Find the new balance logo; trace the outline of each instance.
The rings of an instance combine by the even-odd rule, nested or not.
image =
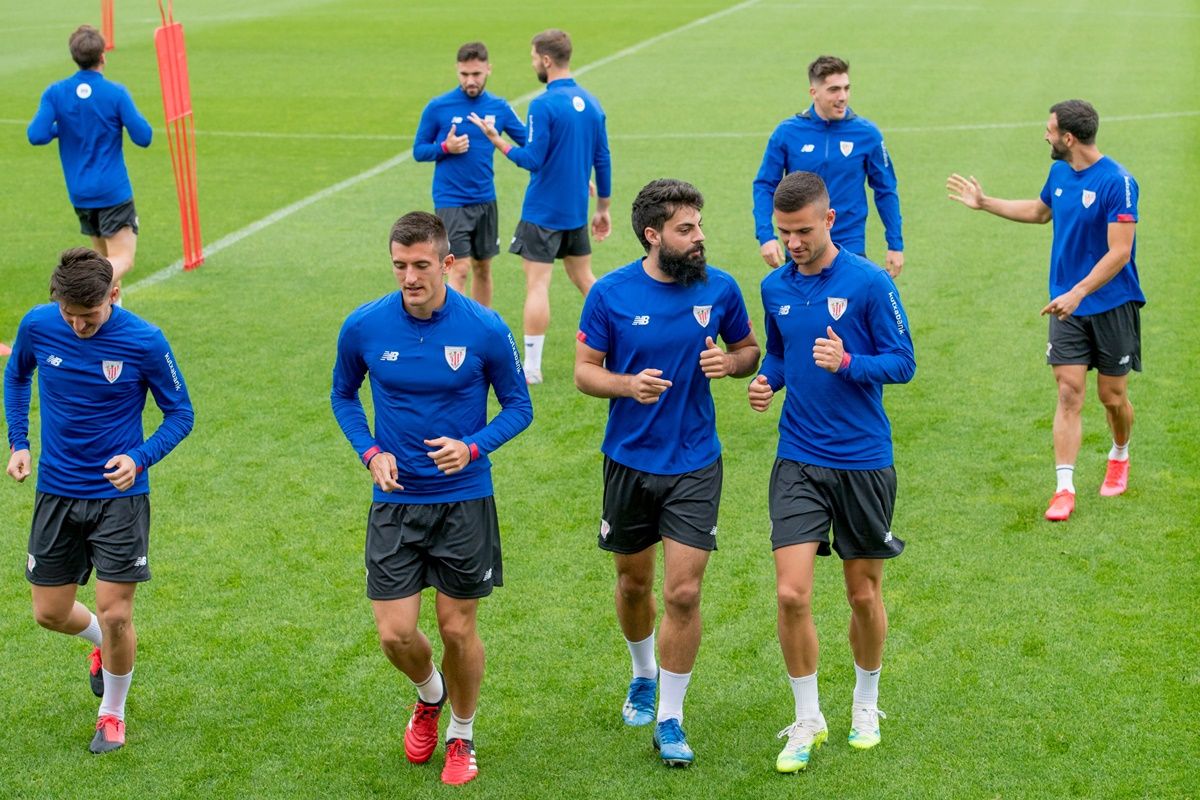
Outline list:
[[[711,529],[710,532],[710,536],[715,537],[716,537],[718,530],[718,526],[714,525]]]
[[[802,146],[801,151],[803,153],[809,153],[814,152],[815,145],[811,144],[806,144]]]
[[[650,319],[649,315],[640,315],[634,317],[632,323],[635,326],[644,326],[649,324]]]
[[[148,561],[147,556],[140,556],[135,559],[134,564],[135,567],[143,567],[147,565]]]
[[[1125,365],[1131,362],[1131,356],[1127,354],[1127,355],[1123,356],[1119,361],[1119,365]]]
[[[380,360],[382,361],[397,362],[399,353],[398,351],[385,351],[381,356]]]
[[[893,541],[893,535],[890,530],[885,532],[884,539],[884,543],[889,543]]]
[[[791,306],[790,305],[784,305],[780,306],[778,313],[779,316],[784,316],[789,315]]]
[[[488,568],[484,574],[482,580],[484,582],[491,581],[493,573],[493,568]]]
[[[63,359],[55,355],[49,355],[46,360],[49,365],[57,367],[61,365],[63,361]]]

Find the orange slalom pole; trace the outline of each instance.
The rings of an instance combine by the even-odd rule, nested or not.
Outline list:
[[[201,265],[204,260],[200,227],[194,125],[185,47],[182,25],[174,20],[170,0],[165,11],[161,0],[159,6],[164,24],[155,31],[155,42],[164,107],[164,115],[179,205],[185,270],[191,270]]]
[[[101,0],[101,33],[105,41],[105,52],[115,49],[114,26],[114,0]]]

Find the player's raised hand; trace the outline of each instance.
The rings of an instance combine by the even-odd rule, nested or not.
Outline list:
[[[728,376],[732,370],[731,357],[717,345],[712,337],[708,336],[705,341],[705,350],[701,351],[699,364],[705,376],[710,379],[718,379]]]
[[[974,176],[964,177],[955,173],[950,176],[947,180],[946,188],[950,191],[949,199],[955,200],[972,209],[981,209],[984,195],[981,185]]]
[[[425,444],[436,449],[427,453],[441,472],[447,475],[452,475],[461,471],[471,460],[470,449],[464,442],[447,437],[439,437],[431,440],[424,440]]]
[[[748,384],[748,397],[749,403],[752,409],[759,412],[764,412],[769,408],[775,391],[770,386],[767,377],[760,374]]]
[[[13,451],[7,466],[7,474],[19,483],[24,481],[31,473],[31,464],[30,451],[27,449]]]
[[[828,338],[818,338],[814,340],[813,355],[815,363],[822,368],[835,373],[839,370],[845,353],[842,339],[835,333],[831,327],[827,326]]]
[[[478,126],[494,145],[499,146],[502,140],[495,126],[473,112],[468,117],[468,121]]]
[[[651,404],[656,403],[661,395],[672,386],[672,381],[662,378],[662,370],[656,369],[645,369],[635,375],[630,376],[631,397],[641,404]]]
[[[137,472],[136,465],[132,458],[125,454],[121,454],[109,459],[104,468],[112,471],[104,473],[104,477],[119,491],[125,491],[133,485]]]
[[[469,151],[469,137],[465,134],[456,134],[456,124],[452,124],[443,143],[446,152],[453,154],[460,154]]]
[[[381,451],[372,457],[368,465],[374,482],[382,491],[389,492],[405,489],[398,482],[398,470],[395,456],[389,452]]]
[[[784,263],[784,259],[782,249],[777,239],[774,239],[760,247],[760,253],[767,266],[773,269],[778,267]]]
[[[591,232],[594,239],[598,242],[600,242],[607,238],[611,232],[611,219],[609,211],[605,210],[597,210],[593,215],[591,222]]]

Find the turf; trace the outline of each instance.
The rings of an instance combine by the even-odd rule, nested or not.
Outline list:
[[[883,127],[899,173],[908,263],[899,281],[919,356],[915,381],[886,391],[901,483],[894,529],[909,547],[888,569],[885,591],[891,621],[882,688],[884,744],[865,754],[845,747],[852,679],[840,569],[819,564],[815,604],[824,650],[821,690],[832,736],[805,776],[782,778],[771,769],[792,705],[777,644],[765,498],[778,414],[753,415],[739,380],[716,386],[726,476],[720,542],[705,583],[705,633],[684,721],[698,760],[690,771],[665,771],[655,762],[648,731],[626,731],[618,718],[629,662],[612,614],[610,561],[596,550],[604,402],[577,394],[568,377],[580,297],[557,275],[544,385],[534,389],[535,424],[494,458],[508,584],[481,606],[489,659],[476,736],[482,775],[462,796],[1010,798],[1200,797],[1196,531],[1200,425],[1191,397],[1200,363],[1192,256],[1198,245],[1194,183],[1200,171],[1200,4],[1193,2],[746,3],[708,23],[681,28],[732,3],[569,3],[554,7],[299,0],[200,0],[175,7],[187,33],[198,139],[204,241],[214,242],[288,205],[405,152],[424,101],[453,86],[452,53],[461,42],[483,37],[494,55],[490,89],[515,100],[537,90],[527,60],[529,35],[554,24],[574,34],[577,68],[612,57],[579,76],[607,109],[614,162],[614,235],[594,255],[598,274],[640,255],[626,218],[629,201],[644,183],[662,175],[688,179],[705,191],[710,260],[736,274],[757,318],[761,272],[750,214],[750,184],[770,129],[806,103],[804,65],[828,51],[853,63],[853,107]],[[361,546],[370,485],[328,411],[329,374],[338,326],[352,308],[393,288],[384,240],[399,213],[429,206],[430,166],[405,160],[212,254],[201,270],[130,292],[128,307],[165,328],[192,391],[196,432],[154,472],[154,580],[138,591],[139,660],[129,708],[129,746],[99,760],[86,753],[96,703],[86,688],[84,643],[37,629],[20,575],[34,486],[1,489],[0,639],[5,642],[0,697],[0,796],[441,797],[438,769],[405,763],[400,734],[414,693],[379,653],[364,591]],[[1131,490],[1119,499],[1096,498],[1107,443],[1102,407],[1088,399],[1076,517],[1057,527],[1040,520],[1054,480],[1049,431],[1055,390],[1042,360],[1049,230],[973,214],[944,197],[949,172],[973,173],[996,196],[1036,197],[1049,166],[1042,131],[1049,104],[1073,95],[1091,99],[1101,112],[1100,148],[1130,168],[1142,187],[1137,256],[1149,304],[1143,313],[1145,373],[1130,381],[1136,412]],[[43,299],[56,252],[80,243],[53,148],[30,148],[22,133],[45,85],[71,72],[64,41],[71,28],[99,16],[64,0],[0,6],[0,162],[3,168],[0,340],[10,342],[22,313]],[[128,86],[157,131],[150,150],[126,149],[142,224],[135,283],[179,258],[179,236],[152,46],[157,8],[125,1],[107,76]],[[515,256],[497,259],[496,308],[519,329],[522,287]],[[498,159],[502,236],[516,222],[526,175]],[[882,233],[872,216],[870,254],[882,258]]]

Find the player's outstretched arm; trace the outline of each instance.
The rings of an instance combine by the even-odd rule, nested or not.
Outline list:
[[[609,371],[604,364],[606,354],[578,341],[574,374],[576,387],[582,392],[591,396],[603,398],[631,398],[641,404],[653,404],[672,385],[672,381],[662,378],[662,370],[647,368],[636,374],[619,374]]]
[[[29,449],[21,449],[13,452],[10,457],[7,468],[7,474],[19,483],[23,482],[31,473],[31,458]]]
[[[980,182],[973,176],[966,177],[953,173],[947,180],[948,197],[974,210],[982,210],[1009,220],[1034,224],[1044,224],[1051,220],[1051,209],[1039,199],[1021,200],[1011,200],[995,198],[986,195],[983,191]]]

